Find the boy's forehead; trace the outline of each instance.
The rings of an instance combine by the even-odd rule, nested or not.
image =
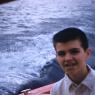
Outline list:
[[[57,50],[61,49],[65,49],[78,48],[82,48],[81,44],[79,40],[75,40],[73,41],[69,41],[65,43],[61,42],[56,43],[55,47]]]
[[[78,40],[70,40],[72,41],[62,42],[57,42],[56,45],[59,46],[57,45],[61,46],[61,45],[65,46],[65,45],[69,46],[69,45],[73,46],[74,45],[75,47],[75,43],[77,45],[81,45],[81,42]]]

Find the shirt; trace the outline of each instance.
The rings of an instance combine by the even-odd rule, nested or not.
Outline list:
[[[51,91],[51,95],[95,95],[95,70],[94,70],[89,66],[88,66],[90,70],[90,71],[84,80],[78,85],[72,82],[66,74],[65,77],[59,81],[55,83]]]

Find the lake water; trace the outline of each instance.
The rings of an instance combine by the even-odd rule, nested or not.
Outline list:
[[[6,4],[0,5],[0,87],[2,94],[0,94],[1,95],[8,95],[6,91],[6,94],[3,93],[2,87],[6,87],[7,88],[14,93],[16,92],[16,88],[17,90],[22,84],[27,82],[31,79],[35,77],[39,76],[39,70],[42,68],[46,61],[48,61],[56,56],[53,48],[51,39],[52,39],[53,34],[62,29],[71,26],[78,27],[86,32],[89,39],[90,45],[92,47],[93,51],[92,58],[91,62],[95,62],[94,58],[95,54],[95,43],[94,45],[95,39],[95,1],[93,0],[89,0],[85,1],[81,0],[16,0],[18,1],[11,2]]]

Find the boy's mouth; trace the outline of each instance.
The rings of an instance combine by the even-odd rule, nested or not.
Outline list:
[[[73,62],[72,63],[68,62],[70,63],[64,62],[64,66],[67,67],[72,67],[77,65],[77,63]]]

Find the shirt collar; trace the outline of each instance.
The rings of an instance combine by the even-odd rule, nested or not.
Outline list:
[[[73,81],[69,79],[69,78],[65,73],[65,80],[68,85],[67,84],[68,88],[72,85]]]
[[[94,86],[93,82],[94,84],[95,78],[95,72],[88,64],[87,66],[89,69],[90,70],[88,74],[84,80],[83,80],[81,84],[85,85],[85,86],[91,90],[92,90]],[[78,85],[76,84],[71,80],[70,79],[65,73],[65,78],[68,85],[67,84],[68,88],[70,88],[72,84]]]
[[[86,77],[82,82],[82,84],[83,84],[89,88],[91,91],[93,89],[95,80],[95,71],[88,65],[87,65],[90,71]]]

